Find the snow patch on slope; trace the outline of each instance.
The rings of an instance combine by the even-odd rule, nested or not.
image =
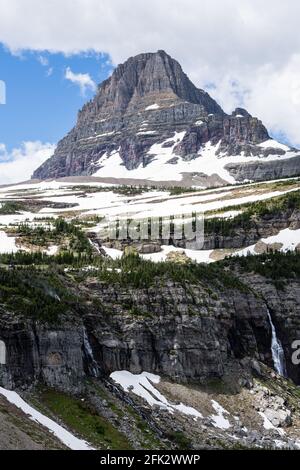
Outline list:
[[[199,263],[210,263],[214,261],[214,260],[210,258],[211,254],[212,254],[213,250],[196,250],[181,248],[174,247],[173,245],[162,245],[162,251],[157,253],[145,254],[139,255],[146,260],[150,260],[154,262],[159,262],[166,261],[167,255],[171,252],[180,252],[178,253],[184,252],[190,259]]]
[[[0,253],[13,253],[18,251],[18,249],[15,242],[15,237],[8,237],[6,233],[4,231],[0,231]]]
[[[258,145],[258,146],[265,149],[266,148],[271,148],[280,149],[285,151],[289,151],[290,149],[287,145],[280,143],[277,141],[273,139],[269,139],[259,144]]]
[[[276,235],[265,238],[258,240],[268,245],[275,243],[283,244],[278,251],[285,252],[290,251],[294,251],[300,242],[300,229],[294,230],[287,228],[282,230]],[[257,254],[256,248],[256,244],[247,247],[235,253],[235,255],[242,256],[247,256],[247,254]]]
[[[121,178],[146,179],[155,181],[164,180],[181,180],[182,176],[179,174],[180,170],[177,165],[168,164],[167,162],[174,156],[173,151],[174,147],[183,139],[185,132],[178,133],[176,132],[173,138],[167,139],[163,142],[158,144],[153,144],[147,153],[155,158],[145,167],[141,164],[137,169],[129,170],[126,168],[118,150],[114,151],[108,156],[107,152],[101,157],[97,163],[97,165],[101,167],[93,175],[93,176]],[[169,147],[164,147],[164,144],[168,143],[174,141],[173,145]]]
[[[231,427],[231,425],[228,419],[223,416],[230,413],[222,407],[219,403],[214,400],[212,400],[212,405],[217,414],[215,415],[211,415],[210,419],[211,418],[215,427],[217,427],[221,429],[227,429]]]
[[[31,420],[36,422],[40,424],[45,427],[59,439],[64,444],[68,447],[73,450],[93,450],[93,448],[86,442],[77,438],[75,436],[52,420],[36,410],[25,402],[16,392],[10,391],[0,387],[0,394],[4,396],[7,400],[18,408],[22,410]]]
[[[154,158],[145,168],[142,164],[137,168],[130,171],[126,168],[118,150],[113,152],[109,156],[106,152],[95,165],[102,166],[92,176],[106,177],[143,179],[154,181],[181,181],[184,173],[202,173],[208,176],[216,175],[231,184],[235,184],[235,179],[226,168],[226,165],[234,163],[241,164],[256,161],[261,161],[266,162],[289,158],[298,155],[294,152],[287,152],[290,148],[285,145],[277,142],[271,139],[259,145],[262,149],[270,147],[287,151],[286,155],[272,155],[246,156],[243,154],[236,156],[229,156],[222,153],[218,153],[221,141],[214,145],[209,141],[199,150],[197,158],[188,161],[184,160],[181,156],[174,153],[174,149],[177,144],[183,140],[186,132],[175,132],[174,137],[167,139],[163,142],[153,144],[147,153]],[[139,133],[149,134],[154,131],[145,131],[141,130]],[[169,161],[175,157],[177,158],[176,163]],[[174,141],[174,145],[168,146],[164,145]],[[197,121],[195,125],[201,125],[201,121]]]
[[[170,403],[165,396],[158,391],[153,385],[160,383],[160,376],[145,372],[140,373],[142,374],[133,374],[128,371],[122,370],[124,371],[116,371],[111,374],[110,377],[123,388],[124,391],[129,392],[131,391],[135,394],[142,398],[151,406],[158,406],[167,410],[171,413],[178,411],[186,415],[190,415],[195,419],[203,417],[200,412],[193,408],[185,405],[181,403],[177,405]]]
[[[151,110],[159,109],[160,106],[156,103],[155,103],[151,105],[150,105],[145,108],[146,111]]]

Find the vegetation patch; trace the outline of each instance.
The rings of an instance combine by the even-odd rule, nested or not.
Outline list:
[[[38,247],[48,247],[50,243],[59,245],[63,250],[67,250],[74,253],[79,253],[92,254],[92,248],[86,235],[78,225],[76,221],[71,221],[69,222],[62,218],[59,218],[54,220],[46,226],[42,225],[35,227],[33,227],[27,224],[20,224],[15,230],[23,243],[32,245]]]
[[[206,212],[206,215],[216,215],[225,211],[240,210],[244,212],[232,218],[220,218],[216,217],[208,219],[206,218],[204,222],[204,233],[209,234],[213,234],[225,236],[234,236],[239,229],[247,230],[257,224],[257,219],[272,218],[277,216],[300,208],[300,191],[295,191],[284,195],[272,198],[273,199],[251,203],[229,206],[218,210]]]
[[[106,419],[96,413],[96,411],[85,402],[61,392],[50,389],[44,389],[39,396],[39,400],[56,416],[58,416],[67,427],[91,444],[99,449],[124,450],[130,450],[132,447],[127,437],[123,434]]]
[[[102,266],[98,268],[97,275],[100,280],[112,284],[119,284],[124,287],[129,286],[137,288],[147,288],[155,284],[160,281],[170,280],[181,285],[186,288],[189,284],[208,283],[219,288],[235,288],[241,290],[248,290],[245,285],[230,272],[223,271],[221,265],[213,264],[207,265],[199,263],[193,262],[186,264],[181,264],[170,262],[160,262],[156,263],[142,258],[137,254],[132,253],[115,260],[109,260],[109,266],[116,268],[107,270],[107,261],[105,260]]]
[[[191,262],[185,265],[168,262],[155,263],[141,258],[136,254],[131,254],[115,260],[98,256],[79,254],[75,256],[73,252],[67,252],[56,256],[48,256],[42,253],[16,253],[12,255],[0,255],[0,303],[4,308],[22,315],[48,322],[57,322],[62,316],[76,314],[82,315],[86,308],[86,300],[84,296],[75,294],[80,283],[85,282],[88,278],[95,279],[106,285],[113,285],[117,288],[146,289],[153,287],[157,289],[171,281],[178,285],[182,286],[186,293],[191,293],[191,286],[201,285],[206,288],[211,300],[218,300],[220,292],[227,290],[238,290],[246,293],[251,290],[240,278],[241,272],[255,272],[277,283],[279,287],[283,288],[287,279],[298,279],[300,275],[300,253],[295,252],[287,253],[276,252],[242,257],[229,258],[209,265]],[[140,309],[138,303],[130,300],[124,302],[123,308],[132,316],[141,317],[150,316],[149,312]],[[91,304],[91,308],[102,311],[103,307],[99,299],[99,305]]]
[[[275,280],[288,279],[295,279],[300,277],[300,252],[289,252],[285,253],[277,252],[273,253],[266,253],[259,255],[250,255],[243,257],[226,258],[226,259],[220,262],[216,263],[222,266],[229,267],[232,269],[240,268],[245,272],[255,272],[267,278]]]
[[[23,316],[41,320],[50,323],[58,321],[61,316],[78,310],[78,300],[66,286],[66,280],[64,280],[54,271],[49,271],[44,273],[34,268],[7,270],[0,267],[0,304],[10,310]]]
[[[0,215],[5,215],[16,214],[20,212],[25,210],[25,207],[23,203],[19,202],[12,201],[8,201],[6,202],[2,202],[0,208]]]

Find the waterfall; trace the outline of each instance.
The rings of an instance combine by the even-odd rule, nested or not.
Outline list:
[[[271,328],[272,335],[271,346],[272,357],[275,369],[278,374],[284,377],[287,377],[286,367],[285,360],[284,351],[281,343],[277,336],[274,324],[273,323],[269,309],[267,309],[268,317]]]
[[[83,336],[83,345],[85,354],[89,364],[88,367],[89,371],[93,377],[98,377],[99,373],[98,366],[94,358],[93,352],[90,344],[86,330],[87,329],[84,329]]]
[[[5,342],[2,340],[0,340],[0,365],[5,365],[6,363],[6,349]]]

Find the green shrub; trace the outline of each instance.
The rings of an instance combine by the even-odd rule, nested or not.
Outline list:
[[[0,215],[4,215],[15,214],[19,212],[24,210],[24,206],[22,203],[13,201],[6,201],[8,202],[4,202],[0,203],[2,204],[0,208]]]
[[[44,321],[49,322],[57,322],[60,316],[76,309],[77,303],[75,296],[71,294],[69,290],[62,281],[59,275],[53,271],[49,271],[44,273],[33,268],[9,270],[1,268],[0,271],[0,304],[16,313]]]

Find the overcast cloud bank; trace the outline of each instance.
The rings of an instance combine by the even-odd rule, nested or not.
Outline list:
[[[36,0],[0,0],[0,40],[13,52],[27,49],[39,51],[46,50],[71,54],[89,51],[108,52],[114,64],[124,61],[127,57],[142,52],[164,49],[181,63],[184,69],[196,85],[206,89],[217,99],[227,112],[240,105],[245,107],[254,115],[262,119],[272,132],[284,134],[292,145],[300,146],[300,37],[299,32],[300,2],[296,0],[221,0],[154,0],[148,3],[137,0],[54,0],[47,2]]]

